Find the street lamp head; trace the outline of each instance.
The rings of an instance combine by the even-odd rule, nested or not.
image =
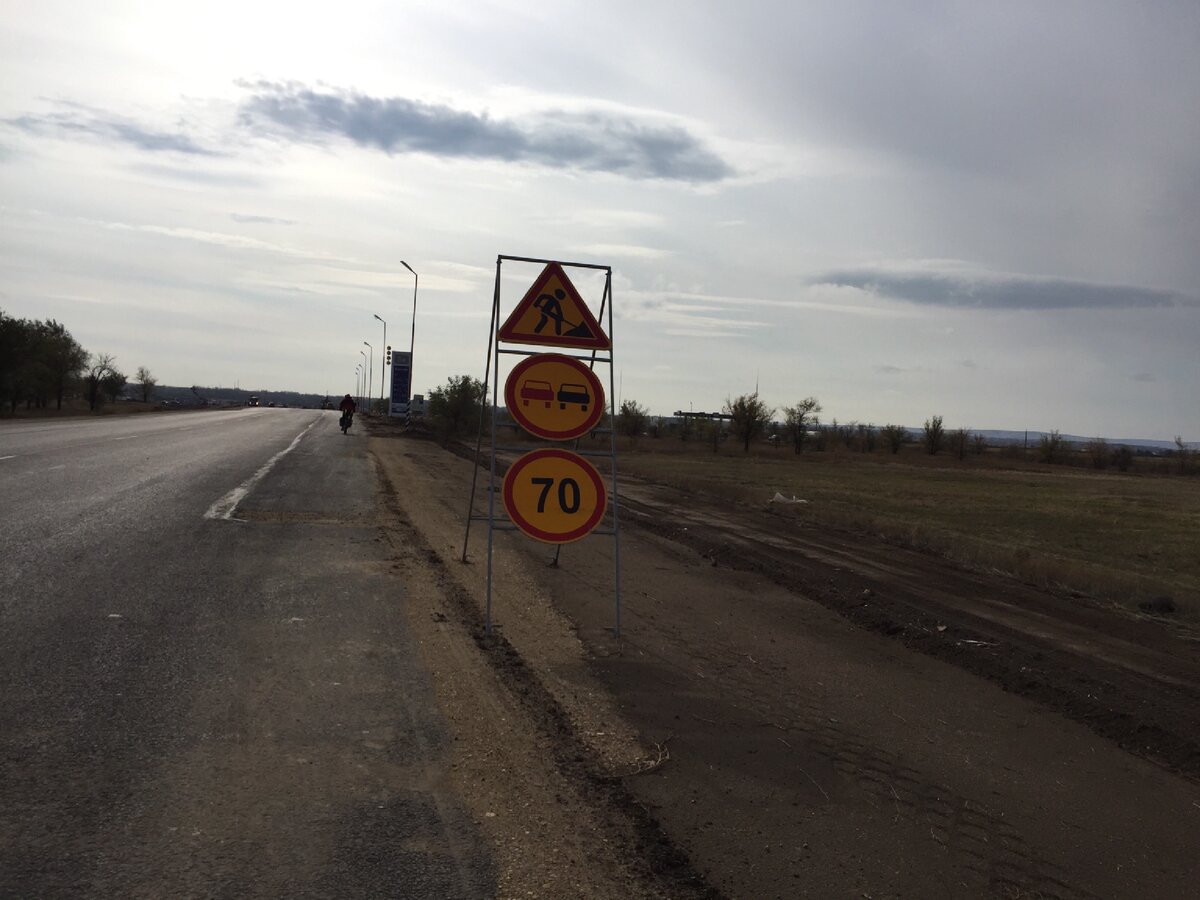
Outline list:
[[[402,265],[407,269],[415,276],[417,274],[407,262],[403,260],[401,260]]]
[[[378,314],[374,314],[374,318],[382,322],[386,325],[386,321],[381,318]]]
[[[365,341],[362,343],[367,346],[373,350],[373,347],[369,342]]]

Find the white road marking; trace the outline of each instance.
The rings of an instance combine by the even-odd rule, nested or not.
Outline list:
[[[61,470],[66,468],[66,464],[63,464],[50,467],[45,471],[52,471]]]
[[[16,456],[14,455],[6,455],[8,456],[4,456],[0,457],[0,461],[16,458]]]
[[[232,490],[217,501],[205,512],[203,518],[212,519],[231,520],[237,506],[248,494],[269,472],[279,460],[294,449],[306,433],[315,425],[318,420],[314,420],[301,433],[296,436],[289,446],[272,457],[252,476],[236,488]]]
[[[129,436],[119,437],[112,440],[116,441],[123,441],[133,439],[140,435],[131,435]]]

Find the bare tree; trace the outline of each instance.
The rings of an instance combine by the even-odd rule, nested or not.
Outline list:
[[[973,449],[976,455],[983,455],[987,448],[987,441],[983,434],[979,433],[975,433],[972,440]]]
[[[877,429],[872,424],[866,424],[860,423],[856,426],[855,439],[855,445],[857,450],[862,453],[873,453],[876,447],[878,435]]]
[[[842,432],[842,427],[835,416],[828,425],[822,427],[822,440],[820,449],[826,449],[832,451],[837,449],[840,443]]]
[[[881,435],[885,444],[892,454],[898,454],[907,438],[907,434],[906,429],[899,425],[887,424],[881,430]]]
[[[832,449],[831,445],[835,439],[830,434],[836,434],[835,430],[831,426],[823,425],[818,425],[813,436],[813,449],[818,452],[823,452]]]
[[[854,445],[854,437],[858,424],[854,421],[851,422],[837,426],[838,438],[839,443],[848,449],[853,449]]]
[[[928,454],[935,455],[942,449],[945,436],[942,416],[936,415],[925,421],[923,429],[923,441]]]
[[[90,359],[84,377],[84,382],[89,409],[94,412],[103,402],[106,382],[116,371],[114,364],[116,358],[109,354],[94,354]]]
[[[743,442],[744,452],[748,452],[750,442],[762,432],[773,417],[775,410],[767,407],[760,399],[757,392],[742,395],[735,399],[727,399],[724,406],[724,412],[731,418],[730,431]]]
[[[142,402],[148,403],[157,384],[157,380],[146,366],[139,366],[135,375],[135,380],[140,388]]]
[[[1193,453],[1180,434],[1173,439],[1177,449],[1176,451],[1179,473],[1184,476],[1190,472]]]
[[[964,460],[966,456],[969,444],[969,434],[966,429],[960,428],[950,433],[949,442],[950,448],[957,459]]]
[[[808,436],[808,427],[819,425],[818,414],[823,410],[817,398],[809,396],[794,406],[784,408],[785,419],[784,426],[786,432],[790,438],[796,454],[800,454]]]

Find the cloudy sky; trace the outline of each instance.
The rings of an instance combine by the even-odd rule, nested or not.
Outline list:
[[[917,425],[937,413],[952,427],[1034,429],[1113,437],[1200,438],[1200,4],[1184,2],[658,2],[651,0],[276,3],[15,0],[0,7],[0,308],[10,315],[61,320],[87,349],[114,354],[127,373],[145,364],[164,383],[346,393],[365,350],[378,376],[385,318],[389,344],[406,348],[413,321],[411,265],[419,274],[414,380],[425,391],[458,373],[483,377],[498,254],[612,265],[617,389],[660,415],[679,409],[711,410],[758,385],[768,405],[783,407],[815,394],[831,420]],[[504,263],[502,315],[519,301],[539,267]],[[598,311],[599,283],[582,271],[575,284]]]

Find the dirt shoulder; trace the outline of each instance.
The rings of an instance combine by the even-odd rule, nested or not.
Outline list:
[[[486,573],[486,522],[473,525],[468,565],[459,563],[472,465],[426,441],[377,438],[373,447],[391,482],[397,520],[394,549],[409,578],[433,578],[409,607],[429,646],[440,698],[468,695],[490,677],[502,706],[463,705],[450,718],[461,739],[465,781],[532,780],[531,790],[497,797],[541,797],[516,831],[488,817],[510,887],[563,873],[560,888],[581,872],[609,871],[609,881],[582,895],[886,896],[1189,897],[1200,873],[1193,849],[1200,826],[1200,788],[1186,775],[1194,753],[1194,643],[1138,622],[1102,627],[1105,611],[1058,617],[1001,591],[1018,589],[927,557],[922,565],[876,539],[804,533],[768,510],[730,510],[650,485],[622,484],[622,640],[613,641],[613,541],[594,538],[564,548],[559,567],[545,566],[552,550],[508,533],[496,534],[493,608],[503,642],[492,646],[478,631]],[[539,745],[523,759],[491,728],[520,712]],[[574,835],[540,874],[526,870],[532,840]],[[1089,720],[1083,700],[1099,691],[1108,722],[1127,722],[1128,731]],[[1121,749],[1145,734],[1157,762]],[[535,835],[521,830],[542,817],[548,824]],[[479,756],[479,748],[503,748],[499,759]],[[1161,694],[1167,701],[1144,711],[1142,702]],[[1171,724],[1172,709],[1189,724]],[[444,642],[467,648],[457,657]]]
[[[473,551],[469,565],[461,562],[470,467],[426,440],[373,440],[372,449],[383,476],[386,505],[394,523],[385,529],[389,562],[407,587],[405,607],[434,684],[439,704],[454,735],[452,777],[492,848],[500,897],[574,897],[607,898],[716,896],[622,781],[627,774],[647,770],[660,763],[656,747],[647,748],[620,714],[608,693],[586,670],[586,650],[538,582],[536,569],[520,554],[508,552],[494,561],[494,605],[501,614],[491,634],[485,633],[482,604],[486,591],[486,555]]]

